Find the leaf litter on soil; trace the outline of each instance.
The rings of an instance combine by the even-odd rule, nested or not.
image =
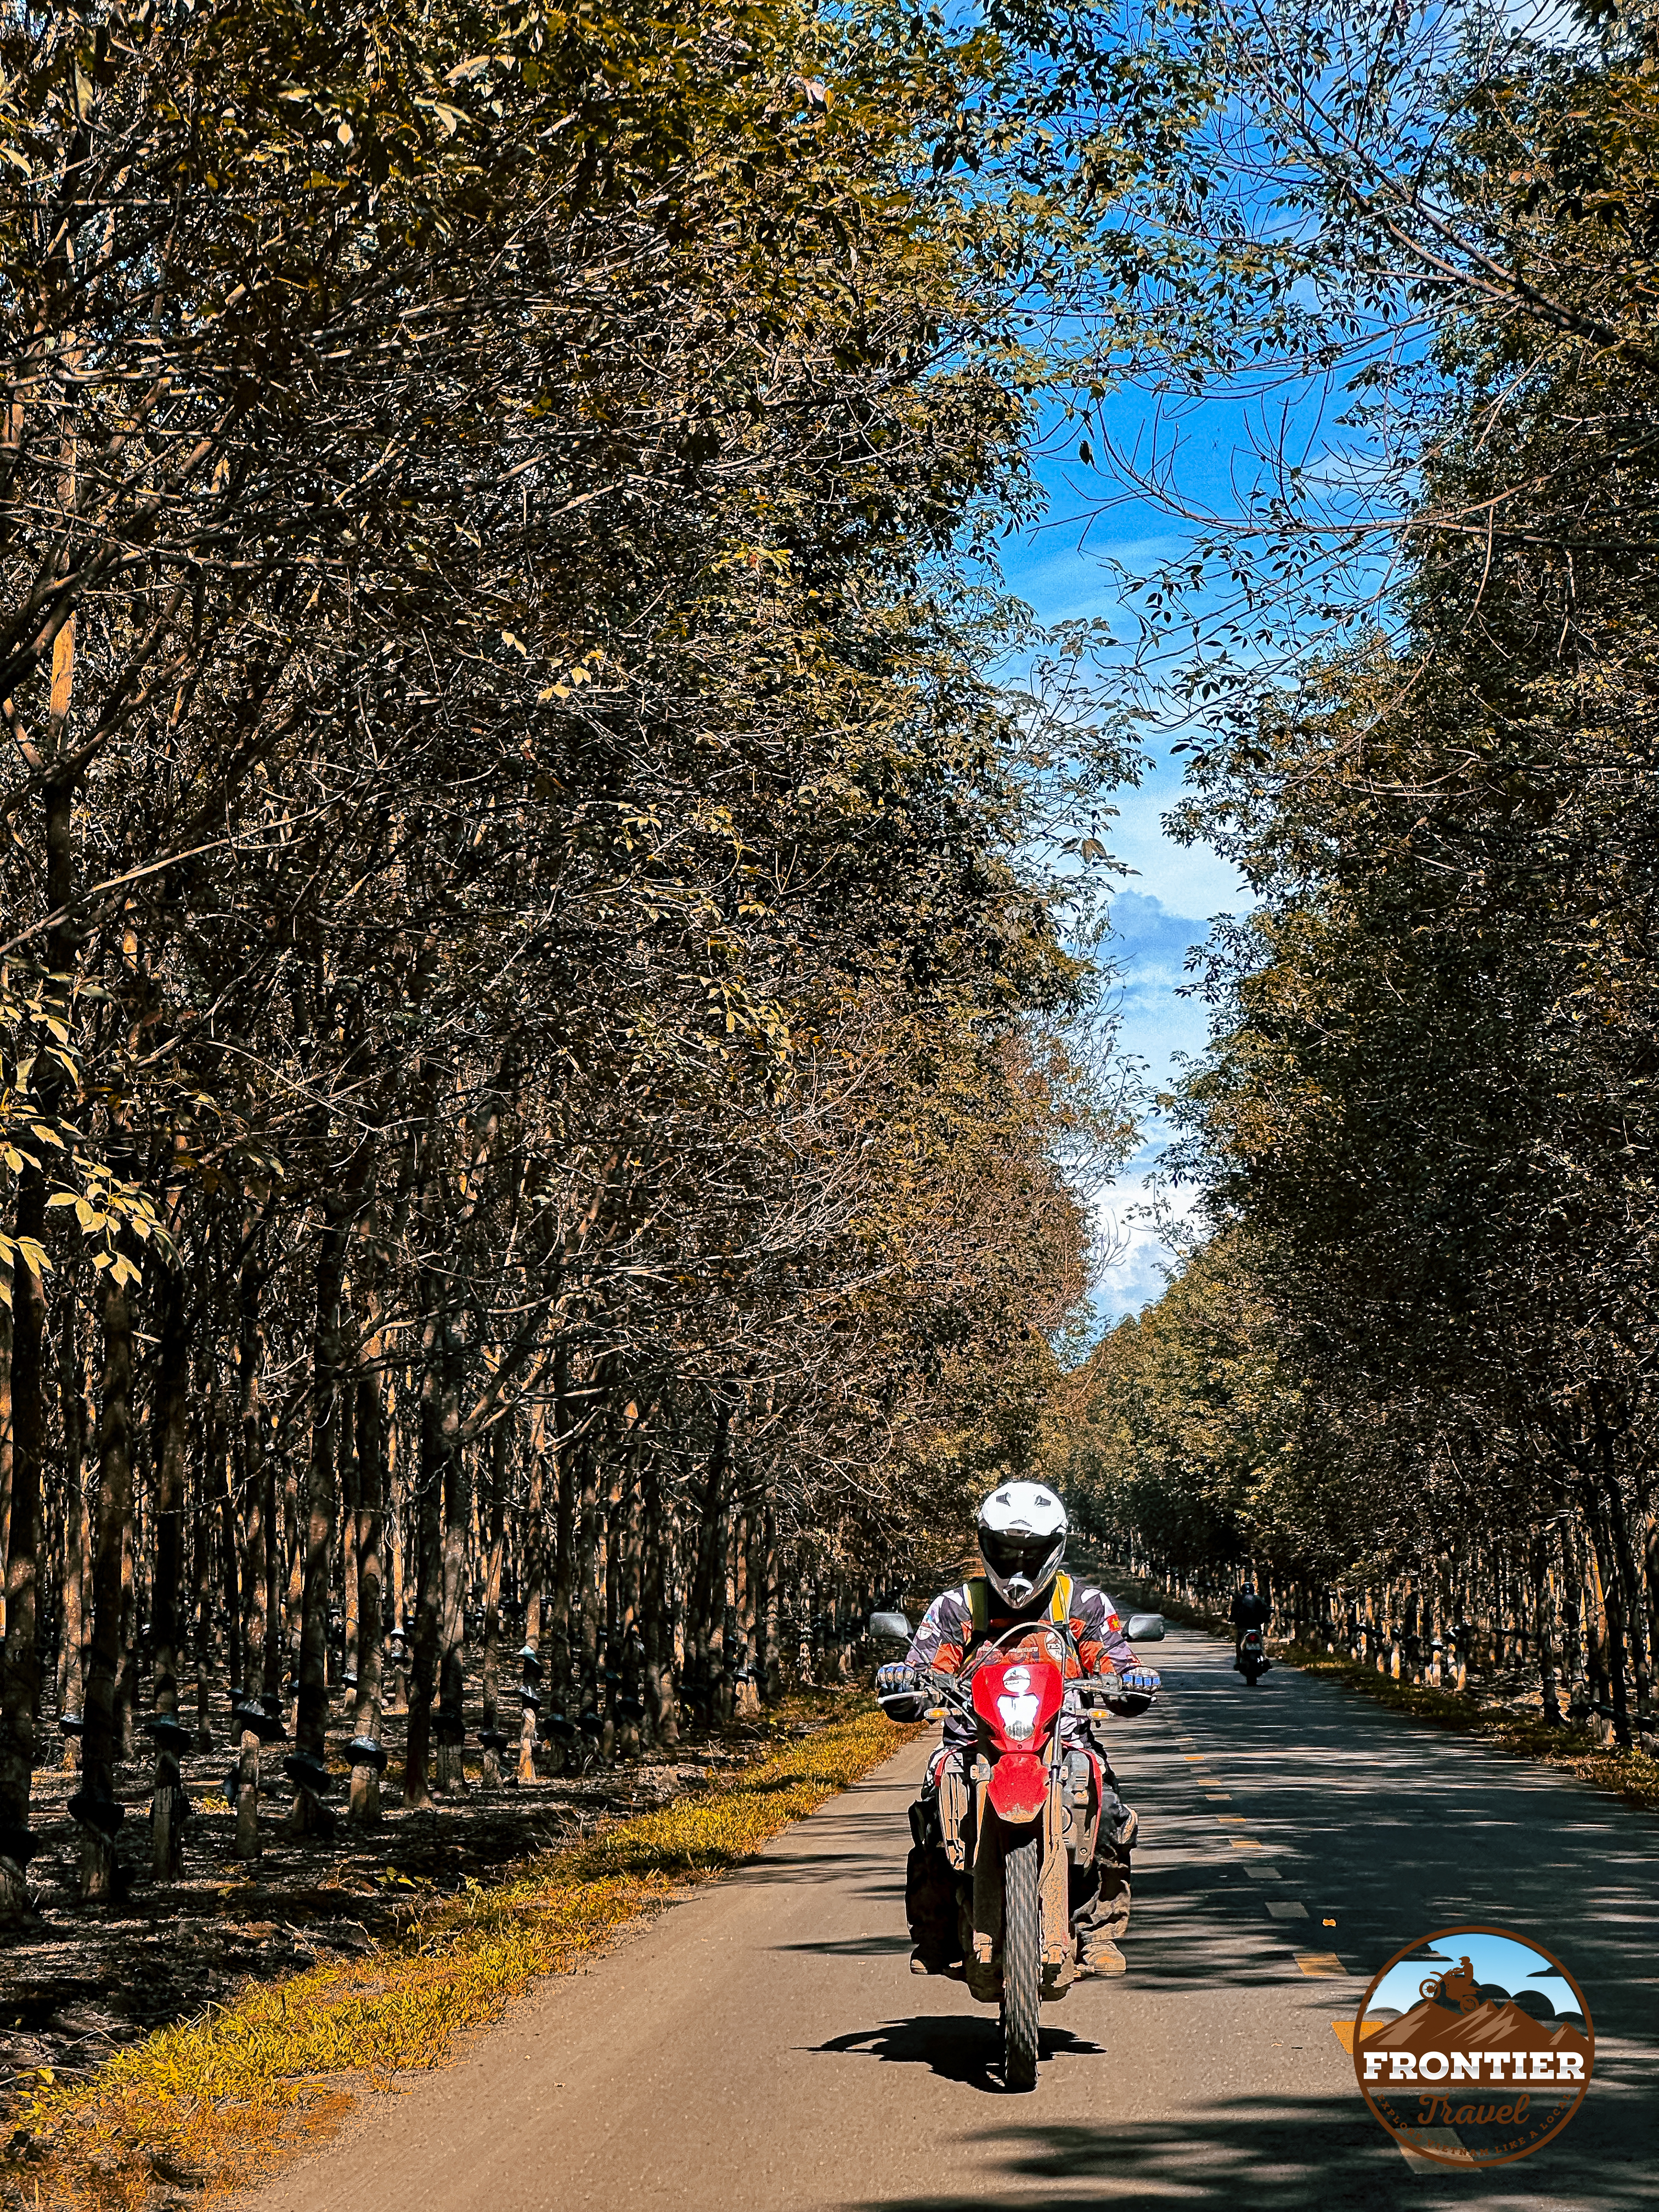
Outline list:
[[[139,2212],[176,2201],[178,2191],[218,2197],[266,2172],[284,2155],[331,2132],[363,2092],[388,2088],[396,2075],[445,2063],[460,2034],[490,2023],[538,1978],[572,1972],[639,1917],[663,1909],[686,1887],[716,1877],[887,1759],[909,1735],[863,1701],[744,1770],[532,1861],[491,1882],[469,1879],[459,1896],[412,1904],[399,1935],[353,1958],[329,1958],[281,1982],[247,1983],[232,2002],[160,2030],[112,2056],[83,2082],[41,2078],[13,2101],[0,2181],[0,2207],[44,2212]]]

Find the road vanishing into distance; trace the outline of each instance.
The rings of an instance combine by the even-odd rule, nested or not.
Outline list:
[[[932,1735],[786,1834],[750,1865],[653,1920],[578,1976],[545,1983],[447,2071],[406,2079],[402,2096],[369,2098],[343,2134],[258,2194],[266,2212],[973,2212],[975,2207],[1074,2212],[1105,2205],[1322,2212],[1399,2206],[1497,2212],[1617,2212],[1659,2205],[1659,1825],[1565,1777],[1390,1714],[1332,1682],[1277,1668],[1254,1693],[1231,1672],[1230,1647],[1180,1631],[1154,1653],[1166,1692],[1150,1716],[1112,1725],[1109,1743],[1125,1795],[1142,1815],[1127,1979],[1084,1982],[1044,2011],[1043,2069],[1035,2094],[1006,2095],[995,2073],[996,2018],[952,1982],[912,1978],[902,1905],[907,1812]],[[1370,1976],[1413,1939],[1457,1923],[1507,1927],[1554,1952],[1584,1989],[1597,2040],[1593,2087],[1565,2131],[1528,2159],[1482,2172],[1451,2170],[1396,2147],[1366,2112],[1333,2023],[1351,2017]]]

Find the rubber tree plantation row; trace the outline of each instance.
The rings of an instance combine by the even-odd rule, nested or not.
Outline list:
[[[420,1806],[482,1745],[489,1776],[673,1739],[805,1669],[836,1673],[857,1612],[1032,1426],[1085,1290],[1091,1231],[1079,1181],[1125,1139],[1110,1091],[1068,1043],[1094,1002],[1074,855],[1123,755],[1062,693],[1068,662],[984,586],[995,535],[1033,507],[1025,446],[1051,369],[1040,320],[1075,334],[1088,285],[1051,297],[1056,238],[1080,271],[1103,209],[1077,148],[1127,117],[1080,12],[957,38],[939,20],[785,6],[568,15],[533,7],[296,9],[267,0],[182,9],[122,3],[13,12],[0,32],[0,1899],[26,1910],[33,1776],[71,1757],[85,1896],[108,1894],[126,1760],[148,1764],[156,1873],[180,1863],[179,1754],[207,1733],[236,1745],[239,1849],[258,1848],[261,1771],[296,1828],[375,1811],[389,1705],[408,1706],[403,1799]],[[1016,699],[984,672],[1015,642],[1031,676]]]

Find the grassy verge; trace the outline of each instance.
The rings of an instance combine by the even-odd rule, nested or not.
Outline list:
[[[137,2212],[186,2191],[221,2196],[264,2172],[284,2151],[330,2131],[364,2089],[385,2088],[396,2073],[444,2063],[460,2034],[490,2022],[538,1977],[573,1971],[632,1920],[665,1906],[687,1885],[714,1878],[885,1759],[908,1736],[864,1701],[837,1700],[831,1717],[804,1737],[776,1746],[733,1779],[613,1826],[489,1885],[471,1883],[458,1896],[414,1905],[398,1940],[354,1960],[327,1960],[280,1984],[248,1984],[232,2005],[153,2034],[72,2087],[45,2079],[9,2118],[13,2140],[0,2171],[0,2203],[58,2212]]]

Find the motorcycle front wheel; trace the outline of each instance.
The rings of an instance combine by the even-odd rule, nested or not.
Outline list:
[[[1037,2077],[1041,1967],[1041,1931],[1039,1838],[1035,1829],[1006,1846],[1001,2011],[1005,2087],[1012,2091],[1034,2090]]]

